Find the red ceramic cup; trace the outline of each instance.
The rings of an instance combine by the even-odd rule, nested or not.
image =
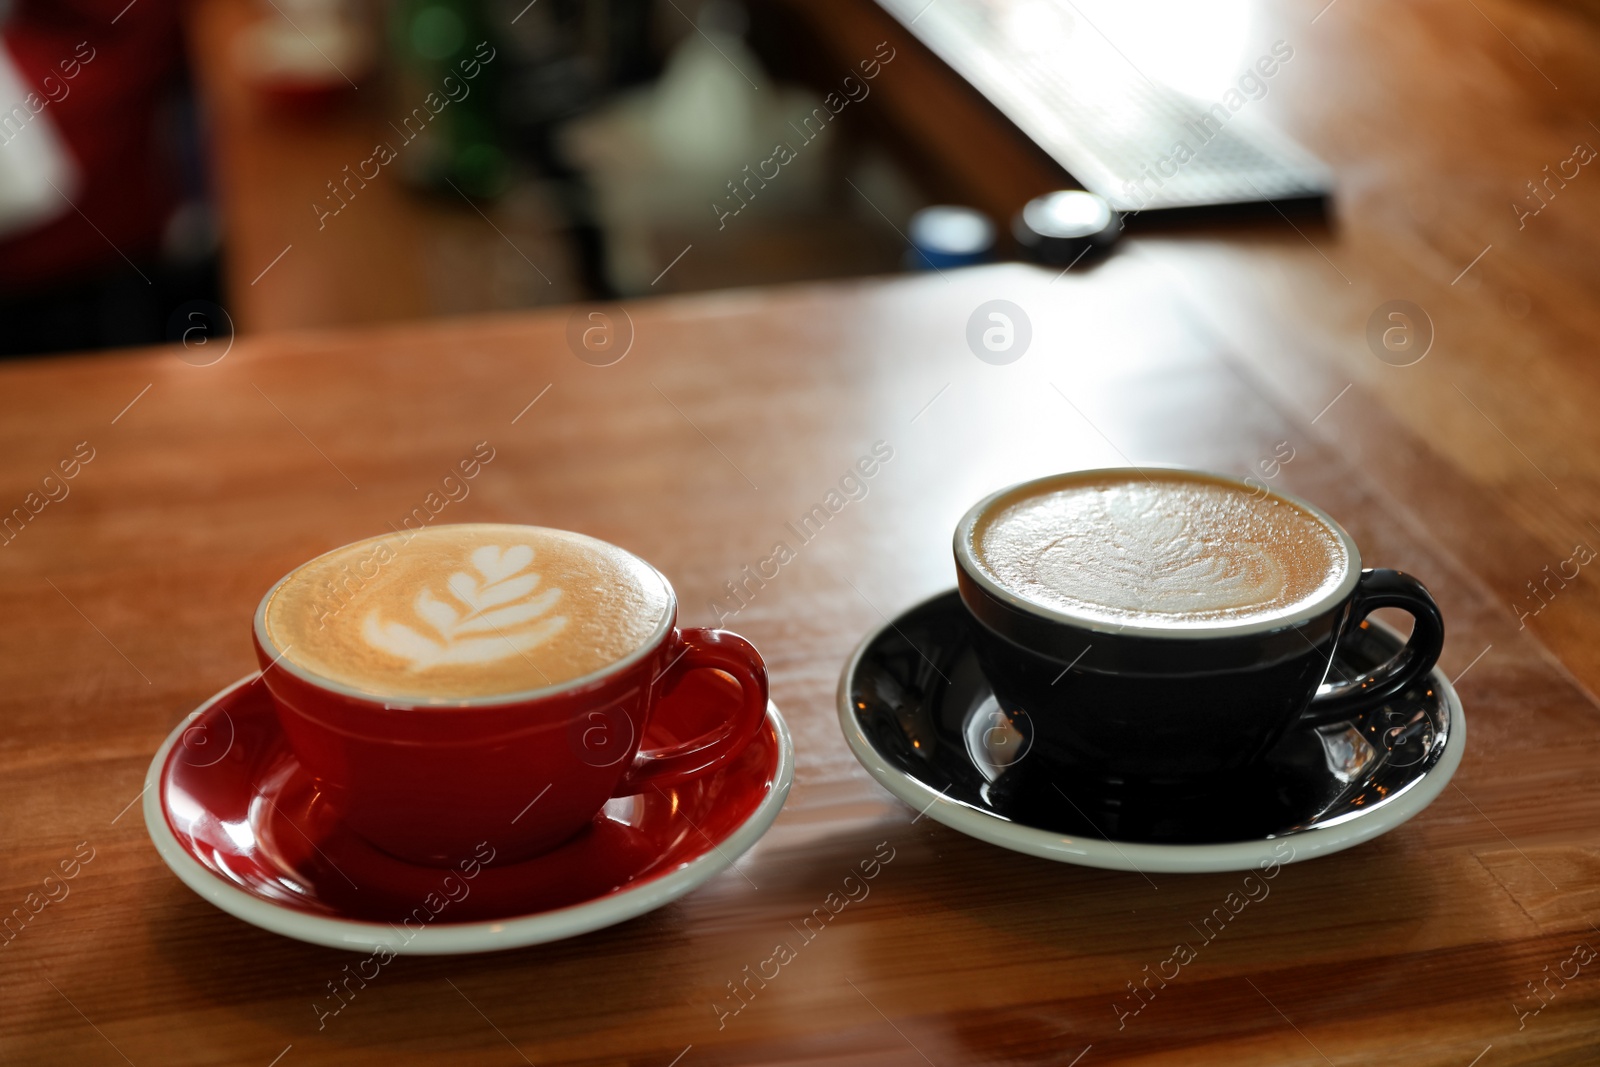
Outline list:
[[[724,630],[676,627],[676,596],[663,578],[671,604],[657,630],[634,652],[594,673],[563,683],[511,694],[464,699],[447,705],[375,697],[318,676],[283,658],[267,636],[264,620],[270,589],[255,614],[254,642],[266,685],[290,747],[347,826],[387,853],[414,863],[447,866],[471,855],[481,841],[493,845],[502,863],[525,859],[556,846],[583,829],[609,800],[677,784],[715,771],[738,755],[762,727],[769,697],[765,663],[749,641]],[[707,729],[707,709],[666,699],[688,671],[722,671],[739,684],[739,698],[722,722]],[[664,746],[640,749],[647,725]]]

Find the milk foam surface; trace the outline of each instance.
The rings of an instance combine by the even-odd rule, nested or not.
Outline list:
[[[971,532],[973,553],[981,569],[997,584],[1032,603],[1100,623],[1182,628],[1269,620],[1287,616],[1335,591],[1353,564],[1344,541],[1326,522],[1293,502],[1187,472],[1131,472],[1064,477],[1028,491],[1019,490],[994,502]]]
[[[405,535],[386,535],[337,549],[298,568],[280,585],[267,604],[264,617],[267,636],[283,659],[325,679],[379,696],[401,699],[446,700],[502,695],[569,681],[597,671],[639,649],[660,627],[671,606],[670,590],[652,569],[621,549],[582,535],[536,527],[489,524],[442,525]]]

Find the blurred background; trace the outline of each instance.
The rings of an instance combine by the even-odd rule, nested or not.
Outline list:
[[[0,0],[0,353],[11,355],[176,341],[191,337],[417,318],[954,265],[1022,255],[1067,267],[1136,218],[1274,200],[1273,211],[1321,207],[1327,190],[1321,166],[1264,124],[1272,76],[1294,52],[1282,40],[1272,49],[1242,2],[1222,0],[1201,10],[1152,0],[1132,15],[1118,4],[1002,0],[463,0]],[[1041,194],[1086,186],[1105,199],[1028,216],[1023,207]],[[1199,156],[1170,159],[1175,141],[1187,137]]]
[[[165,0],[0,3],[5,55],[0,143],[0,346],[9,354],[163,342],[190,330],[264,330],[408,318],[898,269],[906,217],[930,197],[862,122],[802,121],[854,70],[846,107],[857,111],[874,84],[849,60],[795,47],[806,27],[781,3],[749,9],[730,0],[202,0],[188,5]]]

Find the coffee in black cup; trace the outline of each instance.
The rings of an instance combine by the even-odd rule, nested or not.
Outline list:
[[[1355,541],[1335,521],[1308,503],[1212,474],[1183,470],[1129,468],[1056,475],[999,491],[972,507],[957,528],[954,546],[961,598],[972,616],[978,657],[1004,711],[1029,725],[1033,759],[1101,782],[1189,783],[1233,772],[1258,760],[1301,716],[1336,719],[1390,699],[1431,670],[1443,644],[1443,619],[1425,588],[1409,575],[1386,569],[1363,570]],[[1404,608],[1417,620],[1412,636],[1395,660],[1356,681],[1325,686],[1341,634],[1378,607]]]

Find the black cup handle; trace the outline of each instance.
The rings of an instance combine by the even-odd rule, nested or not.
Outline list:
[[[1421,582],[1404,572],[1382,568],[1364,569],[1349,607],[1344,634],[1361,625],[1372,611],[1384,607],[1400,608],[1413,616],[1415,628],[1403,649],[1387,663],[1352,681],[1333,684],[1318,693],[1306,711],[1309,718],[1333,720],[1341,715],[1356,713],[1396,696],[1434,668],[1444,643],[1444,624],[1439,608]]]

